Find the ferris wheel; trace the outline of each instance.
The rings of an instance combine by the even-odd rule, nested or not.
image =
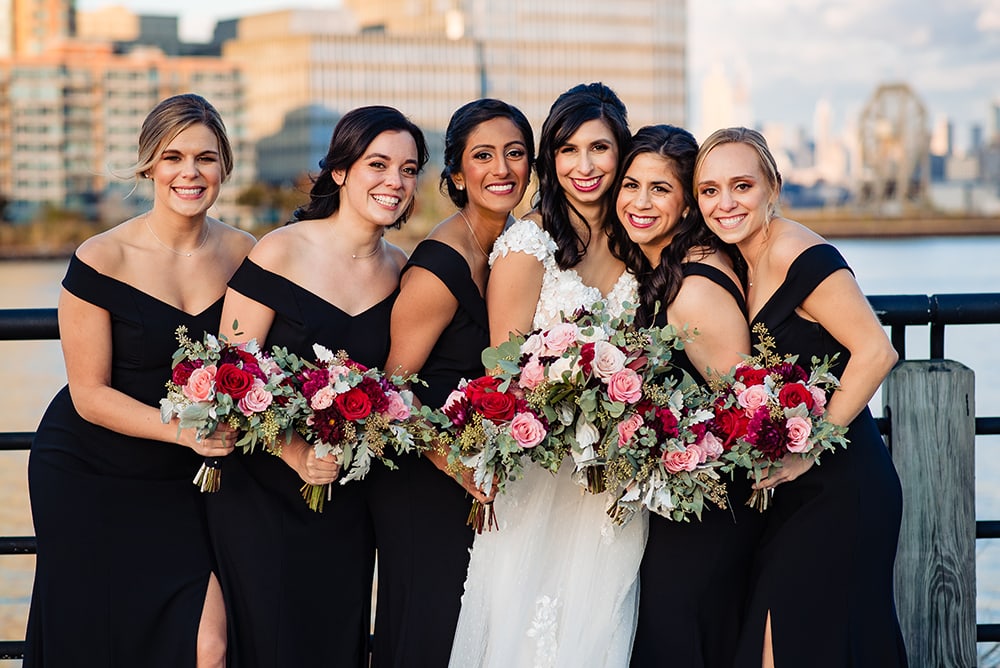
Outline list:
[[[906,209],[927,205],[929,201],[929,135],[927,113],[924,105],[908,85],[901,83],[880,85],[862,111],[859,127],[861,155],[861,181],[858,200],[864,205],[883,213],[900,213]]]

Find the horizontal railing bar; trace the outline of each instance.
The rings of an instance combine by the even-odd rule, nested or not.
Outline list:
[[[10,660],[23,659],[25,643],[24,641],[0,641],[0,660]]]
[[[975,433],[978,435],[995,435],[1000,434],[1000,417],[977,417],[975,420]]]
[[[976,628],[977,632],[977,642],[1000,642],[1000,624],[977,624]]]
[[[994,520],[982,520],[976,522],[976,539],[991,539],[1000,538],[1000,521]]]
[[[38,308],[26,309],[0,309],[0,340],[43,340],[59,338],[57,311],[53,308]]]
[[[0,554],[22,554],[26,555],[31,554],[36,554],[37,541],[35,537],[0,537]]]
[[[0,432],[0,451],[8,451],[25,450],[29,449],[35,432]]]

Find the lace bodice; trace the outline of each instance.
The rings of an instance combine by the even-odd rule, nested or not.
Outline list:
[[[521,252],[535,257],[545,267],[539,300],[532,322],[533,328],[547,328],[563,320],[562,314],[569,315],[578,308],[589,308],[596,302],[603,301],[607,312],[614,317],[624,312],[626,303],[633,305],[637,303],[637,282],[630,272],[623,272],[608,295],[603,295],[599,289],[585,284],[579,274],[573,268],[561,269],[555,259],[556,243],[547,232],[530,220],[521,219],[517,221],[498,238],[489,259],[491,267],[498,258],[513,252]]]

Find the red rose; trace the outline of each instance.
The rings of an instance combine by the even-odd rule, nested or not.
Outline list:
[[[584,369],[590,369],[591,362],[593,361],[595,354],[595,346],[593,342],[589,342],[581,345],[579,356],[579,366]]]
[[[464,390],[466,396],[472,405],[478,407],[482,398],[486,392],[496,392],[501,380],[492,376],[486,375],[468,382]]]
[[[235,400],[239,400],[253,387],[255,378],[252,374],[245,371],[230,363],[226,363],[221,365],[218,369],[216,377],[216,385],[219,391],[228,395]]]
[[[787,408],[793,408],[801,404],[805,404],[806,408],[811,410],[814,404],[814,399],[811,393],[807,387],[800,383],[790,383],[783,386],[779,391],[778,398],[781,405]]]
[[[717,406],[715,418],[712,422],[712,432],[723,441],[723,446],[727,451],[734,445],[737,439],[745,436],[749,420],[741,406],[736,405],[728,409]]]
[[[478,403],[474,405],[484,418],[493,421],[508,421],[514,418],[516,406],[516,400],[512,394],[494,391],[492,392],[485,392]]]
[[[748,386],[762,384],[769,371],[765,369],[760,369],[742,366],[737,368],[734,375],[736,379]]]
[[[334,401],[341,413],[345,419],[355,421],[365,419],[372,411],[372,404],[367,394],[358,388],[355,387],[342,394],[336,396]]]
[[[183,387],[188,381],[192,372],[197,368],[202,367],[202,361],[198,361],[184,360],[176,365],[173,369],[172,374],[172,382],[181,387]]]

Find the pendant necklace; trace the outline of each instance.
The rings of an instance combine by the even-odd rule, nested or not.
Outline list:
[[[191,257],[203,247],[207,241],[209,235],[208,224],[207,220],[203,225],[204,231],[201,241],[196,248],[189,252],[179,251],[164,243],[155,233],[152,229],[148,221],[148,212],[143,218],[146,227],[156,242],[161,246],[171,252],[179,256],[186,257]]]
[[[464,213],[464,211],[460,209],[458,212],[464,221],[472,236],[477,247],[486,259],[489,260],[489,255],[483,248],[476,235],[470,222]]]

